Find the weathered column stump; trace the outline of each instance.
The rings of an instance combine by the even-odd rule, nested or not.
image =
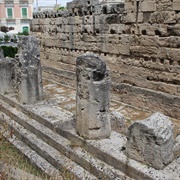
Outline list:
[[[146,119],[141,121],[137,121],[131,124],[128,129],[128,138],[127,142],[126,151],[128,157],[136,160],[153,167],[156,169],[162,169],[169,163],[173,161],[174,157],[173,151],[174,145],[174,140],[173,125],[171,121],[170,121],[168,117],[160,113],[156,113]]]
[[[10,58],[2,58],[4,59],[0,59],[0,93],[3,94],[11,93],[15,91],[14,84],[15,86],[15,75],[14,66],[15,62],[14,59]]]
[[[42,98],[43,91],[42,82],[42,74],[41,70],[40,57],[39,44],[38,40],[35,37],[31,36],[22,36],[18,45],[19,51],[19,69],[20,67],[19,73],[20,71],[19,78],[20,82],[18,87],[19,93],[19,99],[22,104],[32,104],[36,102]]]
[[[77,81],[76,104],[76,119],[77,123],[76,128],[78,134],[83,137],[89,139],[97,139],[109,137],[111,132],[110,117],[109,109],[110,101],[110,90],[111,80],[105,63],[98,57],[93,54],[85,54],[77,58],[76,66],[77,66]]]

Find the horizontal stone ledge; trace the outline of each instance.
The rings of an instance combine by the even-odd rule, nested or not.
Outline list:
[[[179,110],[180,104],[180,98],[179,96],[171,95],[167,93],[152,90],[135,86],[130,85],[125,83],[119,84],[113,82],[112,84],[113,92],[113,99],[127,103],[131,105],[136,106],[140,108],[147,109],[153,111],[159,111],[171,117],[178,119],[180,119],[180,114]],[[117,96],[116,93],[114,92],[118,92]]]
[[[53,73],[51,74],[56,74],[56,75],[71,79],[71,80],[75,80],[76,77],[75,72],[65,70],[59,69],[54,68],[46,66],[43,66],[42,69],[43,71]]]

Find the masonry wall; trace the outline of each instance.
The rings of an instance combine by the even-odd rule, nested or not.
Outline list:
[[[180,118],[180,23],[180,0],[125,0],[125,3],[108,3],[101,4],[97,1],[89,0],[80,1],[76,0],[68,4],[68,10],[64,11],[52,12],[36,13],[32,21],[31,28],[32,33],[40,38],[41,44],[41,57],[44,68],[44,77],[58,81],[75,87],[75,71],[76,57],[88,51],[93,52],[99,55],[101,59],[105,60],[110,68],[113,84],[112,92],[115,99],[137,106],[155,111],[159,111],[176,118]]]

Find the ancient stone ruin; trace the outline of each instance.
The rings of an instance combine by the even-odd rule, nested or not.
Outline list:
[[[67,10],[63,11],[41,12],[35,13],[31,25],[31,30],[34,35],[40,38],[40,48],[42,60],[42,64],[44,69],[44,76],[59,82],[75,87],[76,82],[75,77],[76,61],[77,57],[89,51],[96,54],[107,63],[110,69],[112,80],[112,93],[117,95],[116,100],[136,106],[162,112],[170,117],[180,118],[180,113],[179,109],[180,105],[180,80],[179,76],[180,66],[180,51],[179,47],[180,25],[180,4],[179,0],[167,1],[162,0],[156,1],[145,0],[141,1],[130,0],[118,1],[76,0],[67,4]]]
[[[25,36],[20,39],[20,42],[18,46],[19,50],[19,63],[18,65],[20,69],[17,73],[17,75],[19,78],[19,86],[18,84],[19,98],[20,102],[24,104],[32,104],[42,99],[43,92],[42,83],[42,76],[40,60],[39,46],[39,42],[38,41],[35,37],[31,36],[27,37],[28,36]]]
[[[18,55],[16,55],[16,58],[4,58],[0,59],[0,78],[0,93],[5,94],[9,93],[18,92],[18,97],[19,101],[23,104],[32,104],[36,102],[42,98],[42,90],[43,92],[42,85],[42,77],[40,60],[39,49],[39,44],[36,38],[32,36],[25,36],[20,38]]]
[[[5,137],[34,164],[42,171],[52,178],[63,179],[62,174],[67,170],[70,178],[84,180],[106,179],[111,180],[117,179],[128,180],[136,179],[165,180],[179,179],[180,165],[180,128],[179,124],[180,112],[180,80],[179,73],[180,67],[179,50],[180,38],[180,2],[176,0],[169,1],[161,0],[157,1],[143,0],[75,0],[67,4],[67,9],[63,11],[54,11],[38,12],[34,14],[34,18],[31,23],[31,33],[35,36],[22,37],[19,44],[19,51],[15,58],[1,58],[0,63],[0,130]],[[110,88],[111,90],[111,105],[110,102]],[[171,119],[163,114],[170,115]],[[42,73],[41,68],[40,58],[42,63]],[[42,77],[43,73],[43,87],[42,84]]]
[[[11,58],[1,58],[0,61],[0,93],[3,94],[11,93],[15,91],[15,72],[14,68],[15,60]]]
[[[150,117],[146,119],[141,121],[137,121],[130,125],[128,129],[128,133],[126,151],[129,158],[135,159],[144,163],[157,169],[162,169],[168,164],[173,161],[174,157],[173,151],[174,143],[174,134],[173,125],[169,118],[160,113],[155,113]]]
[[[98,57],[93,54],[86,54],[77,58],[77,68],[76,72],[77,76],[77,85],[76,104],[77,108],[76,109],[76,115],[77,131],[79,135],[86,138],[91,139],[105,138],[110,136],[111,129],[110,120],[110,114],[109,110],[110,102],[110,89],[111,81],[108,68],[107,68],[105,63]]]

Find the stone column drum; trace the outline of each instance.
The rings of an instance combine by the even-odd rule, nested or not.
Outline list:
[[[111,132],[110,117],[109,109],[110,101],[110,90],[111,80],[109,76],[109,71],[108,71],[105,63],[98,57],[93,54],[85,54],[77,58],[76,66],[77,68],[77,83],[76,106],[76,129],[78,134],[83,137],[89,139],[97,139],[109,137]]]
[[[42,97],[43,92],[42,83],[42,76],[40,60],[39,43],[37,39],[35,37],[31,36],[22,36],[18,45],[19,51],[19,65],[20,71],[19,69],[20,75],[20,82],[18,87],[19,93],[19,99],[22,104],[32,104],[41,99]]]

